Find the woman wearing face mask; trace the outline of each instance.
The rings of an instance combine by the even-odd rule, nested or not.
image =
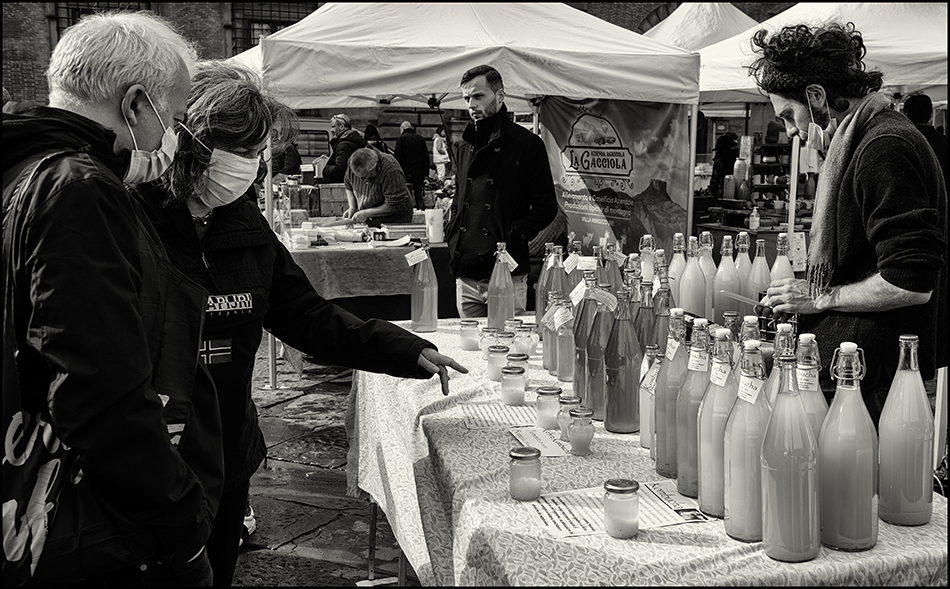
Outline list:
[[[261,214],[253,185],[268,136],[274,137],[274,150],[280,150],[296,134],[296,120],[290,109],[262,93],[256,74],[222,62],[201,63],[194,78],[178,155],[161,181],[141,188],[151,202],[155,224],[173,263],[210,292],[204,325],[201,359],[215,381],[221,411],[225,473],[224,493],[215,520],[214,533],[207,546],[216,585],[230,586],[236,562],[251,477],[265,456],[266,449],[251,396],[251,376],[264,328],[289,345],[315,357],[319,362],[413,378],[428,378],[438,372],[447,393],[447,366],[465,372],[453,359],[438,353],[431,343],[385,321],[363,321],[320,298]]]

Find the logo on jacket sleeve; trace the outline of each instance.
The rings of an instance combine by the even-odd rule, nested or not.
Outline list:
[[[204,340],[199,351],[199,358],[203,363],[207,365],[225,363],[231,362],[231,357],[232,341],[229,337],[225,339],[218,339]]]
[[[209,314],[225,315],[250,313],[253,308],[253,299],[251,293],[237,293],[233,294],[210,295],[208,299],[207,312]]]

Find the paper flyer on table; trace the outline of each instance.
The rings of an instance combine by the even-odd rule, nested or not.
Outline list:
[[[544,430],[536,426],[525,426],[508,429],[510,434],[523,446],[528,446],[538,448],[541,452],[541,457],[553,457],[566,456],[570,455],[570,444],[560,440],[560,430]]]
[[[479,401],[481,402],[460,403],[464,417],[464,424],[467,429],[476,429],[493,428],[501,426],[526,425],[534,425],[536,421],[536,409],[534,405],[507,406],[496,401]]]
[[[558,538],[604,533],[604,491],[601,486],[555,493],[544,494],[536,501],[527,504],[535,520],[551,535]],[[676,482],[672,480],[640,482],[639,501],[639,530],[645,530],[687,523],[712,521],[698,510],[698,505],[694,500],[679,494],[676,490]]]

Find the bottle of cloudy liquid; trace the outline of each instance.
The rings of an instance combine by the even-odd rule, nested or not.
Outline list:
[[[684,307],[680,301],[680,294],[679,289],[680,279],[686,266],[685,249],[686,243],[683,233],[675,233],[673,237],[673,254],[669,264],[668,276],[672,298],[677,306]]]
[[[724,435],[725,423],[737,397],[738,386],[732,370],[733,347],[730,329],[720,328],[716,330],[710,379],[699,407],[698,432],[699,444],[698,464],[699,472],[698,497],[700,510],[707,515],[719,518],[724,518]]]
[[[740,288],[736,293],[745,295],[745,286],[748,282],[748,278],[751,272],[752,262],[750,256],[750,247],[751,243],[748,233],[743,231],[738,234],[736,240],[736,249],[735,264],[739,279]],[[747,303],[739,303],[739,313],[744,316],[754,314],[753,306]]]
[[[605,430],[616,433],[632,433],[640,430],[639,397],[641,363],[643,354],[635,333],[631,315],[630,291],[625,288],[618,293],[618,304],[617,313],[609,336],[605,356],[606,380],[606,406],[604,424]]]
[[[709,372],[711,367],[709,339],[706,318],[696,318],[693,322],[689,357],[687,367],[688,372],[677,398],[677,489],[680,494],[694,498],[698,497],[698,427],[699,407],[709,380]]]
[[[536,285],[535,292],[535,322],[539,324],[543,316],[547,299],[547,293],[549,289],[548,283],[550,271],[554,263],[553,258],[554,246],[554,242],[546,242],[542,265]]]
[[[505,242],[498,242],[495,257],[495,265],[490,279],[488,291],[488,325],[503,331],[505,321],[514,317],[515,312],[514,297],[514,289],[509,266],[506,261],[508,257]]]
[[[795,277],[788,256],[789,242],[787,233],[779,233],[777,237],[776,248],[777,248],[776,257],[770,272],[772,280],[778,280]]]
[[[758,239],[756,242],[756,251],[749,276],[748,281],[744,286],[744,296],[748,297],[757,301],[761,300],[763,294],[767,291],[772,279],[766,257],[766,244],[764,239]]]
[[[687,361],[688,351],[685,342],[685,325],[683,312],[681,308],[670,309],[668,336],[664,361],[658,376],[655,394],[655,406],[654,421],[656,433],[656,470],[659,475],[670,478],[677,478],[677,401],[680,390],[687,375]]]
[[[741,371],[737,399],[727,419],[724,434],[724,516],[726,533],[734,539],[745,542],[757,542],[762,540],[761,480],[761,445],[770,416],[771,408],[763,391],[765,379],[763,359],[757,339],[749,339],[744,342],[740,363]]]
[[[421,237],[421,245],[426,254],[425,259],[413,266],[413,274],[411,290],[411,330],[415,332],[433,332],[437,330],[438,312],[438,280],[429,253],[429,240]]]
[[[842,342],[832,361],[832,375],[837,381],[836,392],[820,431],[819,440],[819,471],[822,544],[836,550],[857,551],[870,549],[877,543],[878,527],[878,440],[875,428],[862,397],[860,381],[864,374],[863,352],[853,342]]]
[[[688,259],[679,280],[679,291],[678,306],[697,317],[706,317],[705,290],[705,278],[699,263],[699,250],[698,239],[694,236],[689,236]]]
[[[639,413],[641,418],[640,441],[641,447],[651,450],[651,458],[654,453],[652,446],[655,433],[653,422],[654,412],[654,393],[658,374],[661,367],[657,360],[658,348],[656,344],[650,343],[645,346],[645,364],[646,368],[641,370],[640,399]]]
[[[699,240],[700,256],[699,263],[704,276],[705,284],[705,307],[703,316],[714,321],[714,289],[715,277],[717,269],[712,256],[714,244],[714,238],[710,231],[703,231],[700,236]]]
[[[581,398],[584,405],[588,405],[586,379],[587,361],[586,357],[587,343],[597,308],[597,301],[595,297],[597,285],[596,271],[584,271],[584,279],[586,284],[585,297],[578,305],[573,325],[574,357],[573,379],[575,394]]]
[[[652,284],[654,277],[655,270],[654,261],[654,257],[655,243],[652,235],[646,234],[639,239],[639,248],[641,263],[641,276],[644,283],[648,282]]]
[[[575,347],[573,334],[574,328],[573,306],[570,301],[562,299],[559,303],[560,307],[555,317],[557,345],[556,372],[557,379],[562,382],[572,382],[574,378],[574,351]]]
[[[639,292],[639,283],[641,279],[641,266],[639,254],[635,253],[628,254],[629,255],[623,271],[624,281],[624,286],[633,292]],[[636,280],[637,287],[634,291],[634,280]]]
[[[732,237],[727,235],[723,237],[721,248],[721,260],[714,276],[714,283],[713,287],[715,312],[720,318],[725,311],[739,311],[739,302],[724,296],[720,291],[726,291],[735,294],[741,294],[741,285],[733,256]]]
[[[795,374],[796,356],[782,355],[777,362],[781,380],[779,391],[761,448],[762,476],[762,513],[763,545],[766,555],[776,560],[787,562],[802,562],[816,558],[820,549],[818,444],[799,394]]]
[[[743,342],[750,340],[756,340],[761,341],[761,336],[758,324],[758,316],[754,315],[748,315],[744,317],[739,329],[739,333],[737,346],[741,354]],[[741,363],[737,361],[734,367],[734,373],[738,383],[741,379],[741,372],[742,368]]]
[[[776,333],[774,345],[773,361],[782,355],[795,355],[796,351],[795,341],[795,336],[791,324],[785,323],[781,323],[776,326]],[[773,363],[773,367],[766,383],[766,391],[770,406],[774,407],[777,397],[780,380],[780,372],[777,368],[777,363]]]
[[[821,425],[828,410],[828,405],[819,384],[819,374],[821,367],[818,346],[813,333],[800,334],[797,352],[796,380],[804,407],[817,440],[820,433]]]
[[[903,335],[899,337],[900,355],[897,372],[892,383],[879,420],[880,459],[879,512],[880,518],[891,524],[909,526],[923,525],[930,521],[933,513],[933,470],[934,426],[933,415],[919,370],[917,353],[918,335]]]
[[[593,412],[593,419],[600,421],[604,420],[606,403],[605,394],[606,389],[605,356],[607,344],[614,321],[612,305],[616,304],[610,291],[610,283],[602,283],[598,285],[599,292],[595,293],[597,304],[593,320],[586,344],[586,353],[585,380],[587,391],[584,397],[588,406]]]

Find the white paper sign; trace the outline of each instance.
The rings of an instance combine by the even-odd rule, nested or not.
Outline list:
[[[819,384],[818,369],[808,369],[796,368],[796,374],[798,385],[800,391],[819,391]]]
[[[790,241],[789,246],[788,257],[791,263],[793,271],[798,272],[803,272],[806,270],[807,254],[807,249],[804,232],[794,232],[789,235]]]
[[[499,255],[508,266],[511,273],[517,268],[518,264],[510,254],[506,251]]]
[[[610,292],[598,288],[593,290],[593,298],[599,302],[607,306],[609,311],[613,313],[617,306],[617,298]]]
[[[754,404],[764,385],[764,380],[758,378],[750,377],[744,375],[740,378],[740,382],[738,388],[738,397],[750,404]]]
[[[476,429],[495,428],[500,426],[529,425],[536,423],[536,409],[533,405],[510,406],[494,401],[486,402],[460,403],[464,417],[464,424],[467,429]]]
[[[567,323],[573,319],[573,315],[570,309],[562,307],[559,307],[555,315],[553,320],[555,328],[553,329],[558,330],[562,326]]]
[[[429,258],[427,251],[423,248],[421,248],[409,253],[405,255],[406,261],[410,267],[420,263],[425,260]]]
[[[665,355],[666,359],[671,361],[673,359],[677,349],[680,347],[680,342],[675,339],[671,337],[668,338],[666,350]]]
[[[724,362],[714,361],[710,374],[710,382],[721,387],[725,386],[728,376],[730,372],[730,368],[728,364]]]
[[[541,322],[545,326],[550,330],[555,330],[554,317],[558,309],[558,305],[549,305],[542,318]]]
[[[564,261],[564,271],[569,274],[574,271],[578,264],[580,260],[580,256],[576,252],[572,252]]]
[[[580,256],[577,268],[582,271],[596,271],[598,267],[598,259],[594,256]]]
[[[528,446],[538,448],[541,452],[541,457],[557,457],[570,455],[571,443],[560,440],[560,430],[544,430],[536,426],[528,426],[508,429],[509,433],[523,446]]]
[[[688,366],[688,370],[707,372],[709,368],[709,353],[703,350],[691,350],[689,355]]]
[[[586,282],[582,280],[573,289],[570,294],[570,298],[573,305],[576,306],[583,300],[586,294]]]

